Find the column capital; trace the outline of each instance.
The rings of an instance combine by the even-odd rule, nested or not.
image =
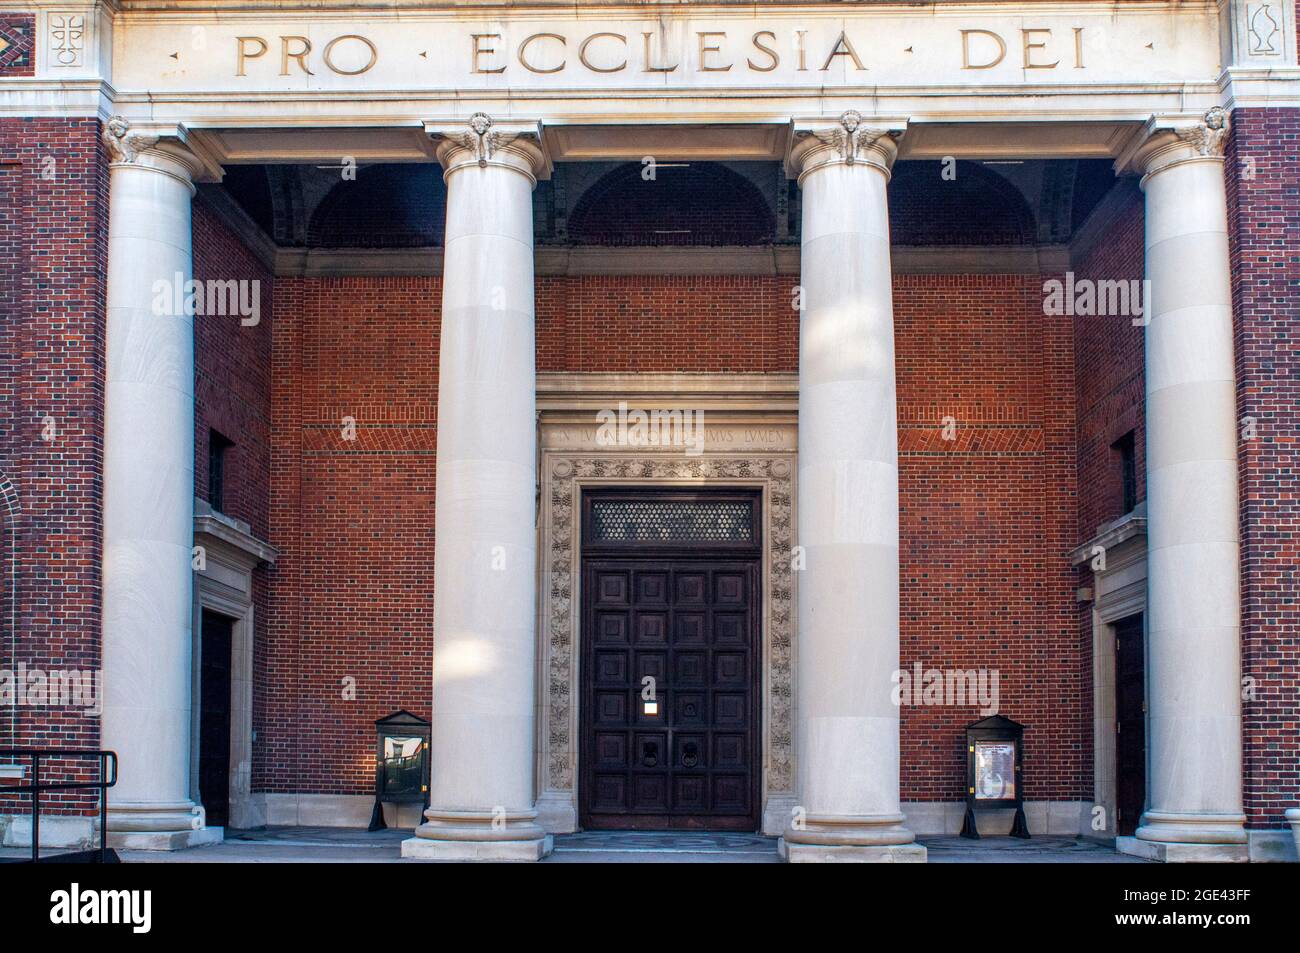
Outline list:
[[[109,154],[112,167],[123,166],[148,169],[180,179],[192,190],[194,181],[219,182],[224,174],[220,164],[192,139],[186,127],[178,123],[136,122],[117,115],[104,121],[101,136]]]
[[[495,120],[481,111],[466,119],[444,122],[425,121],[424,130],[434,142],[438,160],[444,168],[444,181],[461,169],[473,167],[496,167],[509,169],[523,174],[533,182],[550,177],[551,162],[543,144],[541,122],[526,120]]]
[[[836,118],[794,119],[791,125],[791,143],[786,160],[787,174],[801,181],[815,170],[835,165],[873,167],[883,172],[887,178],[898,151],[897,143],[906,129],[907,119],[898,117],[865,117],[855,110],[848,110]]]
[[[1115,163],[1117,173],[1141,174],[1143,182],[1152,175],[1178,164],[1195,161],[1222,162],[1230,127],[1229,114],[1223,107],[1216,106],[1203,113],[1156,114],[1152,116]]]

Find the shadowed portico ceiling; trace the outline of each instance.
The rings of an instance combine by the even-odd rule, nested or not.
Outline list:
[[[649,180],[641,162],[591,162],[558,164],[550,180],[539,183],[534,195],[535,236],[538,245],[607,246],[754,246],[799,242],[799,191],[777,162],[662,162]],[[1047,245],[1066,242],[1115,182],[1109,159],[955,161],[922,159],[896,162],[889,190],[892,243],[901,246]],[[442,245],[446,190],[438,165],[430,163],[383,163],[357,166],[353,177],[339,164],[228,165],[223,185],[204,188],[222,190],[275,245],[288,249],[434,248]]]

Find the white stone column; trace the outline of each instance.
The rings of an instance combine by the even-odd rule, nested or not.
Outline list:
[[[456,127],[427,127],[441,141],[437,152],[448,188],[440,350],[435,533],[434,662],[432,705],[430,805],[415,837],[403,842],[403,857],[457,860],[538,860],[548,849],[549,839],[536,821],[533,772],[535,756],[536,460],[534,291],[532,191],[544,167],[538,124],[495,124],[481,114]]]
[[[117,117],[106,122],[103,137],[111,157],[108,236],[104,447],[103,602],[103,747],[116,751],[120,760],[119,782],[109,793],[111,843],[128,848],[173,849],[221,839],[221,830],[206,828],[202,810],[190,797],[192,567],[194,476],[194,395],[193,314],[176,305],[192,277],[191,197],[199,162],[184,145],[182,131],[134,127]]]
[[[899,665],[899,535],[896,399],[889,231],[886,192],[899,128],[867,128],[856,113],[846,113],[839,122],[797,127],[790,163],[803,190],[797,512],[806,568],[798,574],[797,699],[798,806],[784,834],[783,848],[790,861],[924,861],[926,853],[903,823],[899,793],[899,710],[892,700],[893,676]]]
[[[1223,161],[1228,116],[1217,108],[1203,117],[1155,118],[1130,161],[1144,175],[1146,250],[1146,450],[1148,529],[1148,802],[1135,839],[1121,839],[1121,849],[1165,860],[1247,860],[1242,801],[1237,432],[1229,251]]]

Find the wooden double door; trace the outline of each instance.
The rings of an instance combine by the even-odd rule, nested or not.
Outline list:
[[[1137,614],[1114,623],[1116,639],[1116,783],[1117,835],[1130,837],[1135,833],[1144,810],[1146,799],[1146,725],[1145,646],[1143,615]]]
[[[580,823],[586,829],[695,830],[757,830],[761,760],[759,687],[761,608],[758,497],[754,492],[590,491],[584,498],[580,731]]]

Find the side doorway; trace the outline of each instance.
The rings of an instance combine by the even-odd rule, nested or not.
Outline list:
[[[201,614],[201,652],[199,706],[199,790],[209,826],[227,827],[230,819],[230,791],[232,680],[232,653],[235,619],[206,609]]]
[[[1144,621],[1141,613],[1113,622],[1116,641],[1115,704],[1116,728],[1116,828],[1118,836],[1132,836],[1135,832],[1146,804],[1146,698]]]

